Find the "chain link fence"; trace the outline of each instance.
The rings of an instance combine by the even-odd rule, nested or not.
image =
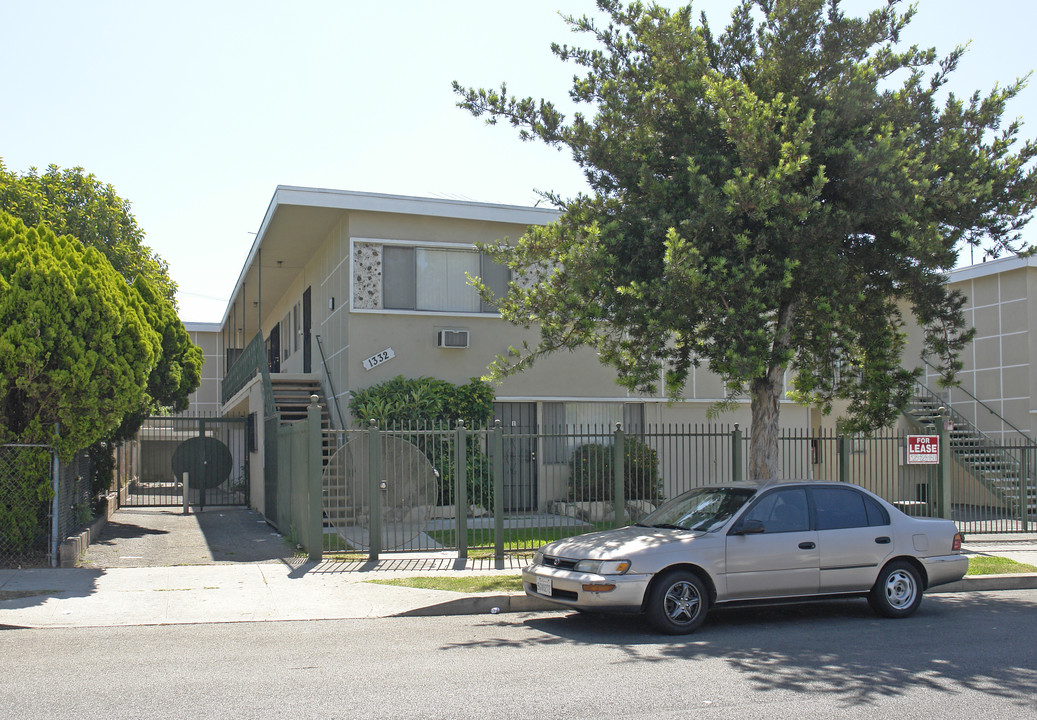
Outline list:
[[[55,475],[55,456],[50,447],[40,445],[8,444],[0,446],[0,567],[43,567],[53,564],[57,544],[85,527],[92,519],[90,465],[86,452],[79,453],[68,463],[57,463]]]
[[[57,509],[57,541],[60,543],[70,536],[79,532],[92,522],[94,516],[92,504],[93,500],[90,459],[87,451],[80,451],[68,462],[59,462],[59,483],[58,502],[54,505]]]

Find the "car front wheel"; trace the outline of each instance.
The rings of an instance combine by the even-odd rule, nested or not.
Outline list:
[[[709,609],[709,596],[704,584],[698,576],[688,571],[679,570],[667,573],[656,581],[651,587],[646,608],[646,615],[651,625],[660,632],[673,635],[691,633],[701,626]]]
[[[920,575],[913,565],[904,561],[896,561],[887,565],[880,574],[868,597],[869,603],[874,611],[880,615],[892,618],[906,617],[914,613],[921,603],[923,589]]]

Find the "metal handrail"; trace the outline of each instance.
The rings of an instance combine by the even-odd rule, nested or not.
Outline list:
[[[968,431],[970,439],[978,443],[966,446],[970,449],[978,449],[996,457],[998,461],[1013,468],[1020,478],[1024,478],[1027,482],[1035,477],[1033,468],[1028,469],[1024,463],[1010,452],[1006,452],[1004,446],[995,442],[960,413],[955,410],[938,395],[922,383],[916,381],[918,396],[940,405],[940,409],[946,412],[956,429],[963,428]],[[965,456],[958,459],[971,475],[1004,500],[1012,501],[1003,495],[1002,491],[988,484],[982,472],[977,470]],[[1023,488],[1019,498],[1020,508],[1026,508],[1026,492]],[[1037,447],[1037,443],[1023,436],[1026,445],[1032,448]],[[955,444],[951,442],[951,451],[956,453]],[[922,425],[920,418],[914,418],[918,424]]]
[[[1028,432],[1021,430],[991,407],[968,391],[960,386],[956,386],[956,389],[963,393],[973,401],[984,408],[991,414],[995,416],[1005,425],[1009,427],[1032,445],[1037,446],[1037,440],[1031,439]],[[925,385],[920,382],[918,384],[928,392],[938,399],[943,400],[940,396],[932,391]],[[922,361],[929,367],[935,370],[939,370],[939,368],[922,356]],[[953,406],[951,398],[950,390],[947,391],[947,404]]]
[[[329,388],[332,400],[335,405],[336,414],[340,424],[340,428],[345,429],[345,425],[338,401],[331,374],[326,362],[326,359],[319,333],[314,335],[317,342],[323,368],[328,381]]]
[[[258,372],[262,379],[264,391],[264,409],[266,418],[273,417],[276,413],[265,349],[265,345],[261,332],[257,334],[225,374],[222,386],[221,396],[222,403],[226,403],[245,386]]]

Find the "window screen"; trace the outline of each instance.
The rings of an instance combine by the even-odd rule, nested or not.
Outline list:
[[[411,247],[383,246],[383,307],[390,309],[416,309],[416,286],[415,249]]]
[[[493,263],[490,259],[475,251],[455,249],[446,250],[416,247],[385,245],[383,249],[382,275],[383,291],[382,304],[385,309],[449,312],[494,312],[495,308],[482,302],[478,292],[469,283],[468,276],[482,277],[497,296],[506,293],[510,272],[506,267]]]
[[[495,298],[500,298],[507,294],[511,275],[508,267],[495,262],[488,256],[484,254],[480,255],[481,267],[479,275],[485,285],[492,290]],[[497,312],[496,306],[481,300],[481,312]]]
[[[475,289],[468,284],[468,275],[478,276],[480,271],[478,254],[473,252],[423,249],[418,248],[414,250],[416,265],[416,297],[418,310],[471,312],[480,312],[480,299]]]

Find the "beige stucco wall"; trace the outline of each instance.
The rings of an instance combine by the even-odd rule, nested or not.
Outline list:
[[[308,287],[312,295],[312,374],[323,381],[326,396],[331,394],[328,376],[333,380],[336,400],[348,425],[350,393],[398,376],[432,376],[460,384],[484,373],[494,357],[525,341],[536,343],[537,336],[484,313],[439,313],[383,310],[381,303],[381,241],[471,247],[472,243],[519,237],[526,228],[515,224],[351,210],[343,213],[313,253],[284,261],[297,271],[280,297],[263,296],[263,335],[292,311]],[[963,352],[962,388],[980,397],[1013,423],[1032,432],[1037,383],[1030,360],[1037,348],[1028,318],[1037,316],[1036,269],[1019,262],[1011,266],[993,264],[966,277],[952,278],[951,287],[966,294],[966,321],[977,330],[976,340]],[[748,400],[739,400],[730,411],[712,418],[710,411],[726,394],[721,380],[706,367],[693,369],[682,402],[670,403],[659,388],[646,396],[633,395],[616,384],[614,371],[600,364],[591,349],[544,357],[533,369],[508,379],[495,390],[502,401],[537,403],[538,418],[544,401],[645,402],[645,425],[739,425],[748,433],[750,420]],[[898,454],[865,449],[855,454],[852,478],[894,477],[908,499],[918,479],[903,469]],[[786,401],[782,406],[782,429],[832,431],[838,412],[826,417]],[[199,389],[197,407],[216,399],[224,354],[217,335],[213,347],[206,346],[206,381],[210,379],[210,358],[214,363],[215,390]],[[538,476],[540,504],[563,493],[565,477],[544,467]],[[954,403],[954,407],[989,432],[1001,432],[1001,424],[974,402]],[[696,474],[693,484],[709,481],[709,474],[724,458],[710,458],[710,448],[702,447],[698,464],[684,465],[683,472]],[[468,329],[471,347],[463,349],[437,348],[436,333],[442,329]],[[817,464],[804,457],[789,475],[830,478],[832,467],[830,453]],[[904,307],[908,336],[905,366],[920,366],[921,330],[911,326],[911,313]],[[262,457],[253,456],[252,506],[263,509]],[[282,360],[281,372],[297,375],[303,371],[302,348]],[[363,360],[391,347],[396,357],[370,370],[363,369]],[[666,445],[660,449],[661,466],[670,468],[686,449]],[[258,389],[248,395],[251,408],[263,415]],[[326,375],[315,338],[322,340],[328,370]],[[935,377],[929,374],[925,383],[936,389]]]
[[[300,268],[281,297],[263,297],[263,336],[298,304],[308,286],[312,294],[312,372],[323,379],[325,394],[331,394],[326,375],[332,379],[337,400],[347,421],[349,393],[398,376],[432,376],[459,383],[483,374],[496,355],[506,353],[509,347],[537,341],[536,333],[509,325],[492,314],[435,313],[379,310],[379,301],[354,302],[380,292],[380,278],[369,276],[379,270],[375,250],[381,240],[464,246],[522,235],[526,227],[517,224],[352,210],[345,212],[310,258],[290,258],[285,263]],[[693,369],[684,394],[689,403],[669,404],[660,386],[646,397],[634,395],[616,384],[614,371],[598,362],[594,350],[582,349],[542,358],[531,370],[507,379],[496,390],[499,399],[516,402],[561,399],[600,401],[623,399],[650,401],[646,422],[739,423],[745,428],[749,426],[748,402],[715,419],[708,416],[708,409],[727,396],[721,380],[706,367]],[[469,329],[471,346],[462,350],[435,347],[438,329]],[[293,351],[281,363],[282,373],[301,374],[303,351]],[[796,423],[809,427],[807,412],[788,402],[783,405],[783,426],[798,412]],[[363,369],[363,360],[391,347],[396,357],[370,370]],[[321,336],[328,373],[324,372],[315,336]]]

